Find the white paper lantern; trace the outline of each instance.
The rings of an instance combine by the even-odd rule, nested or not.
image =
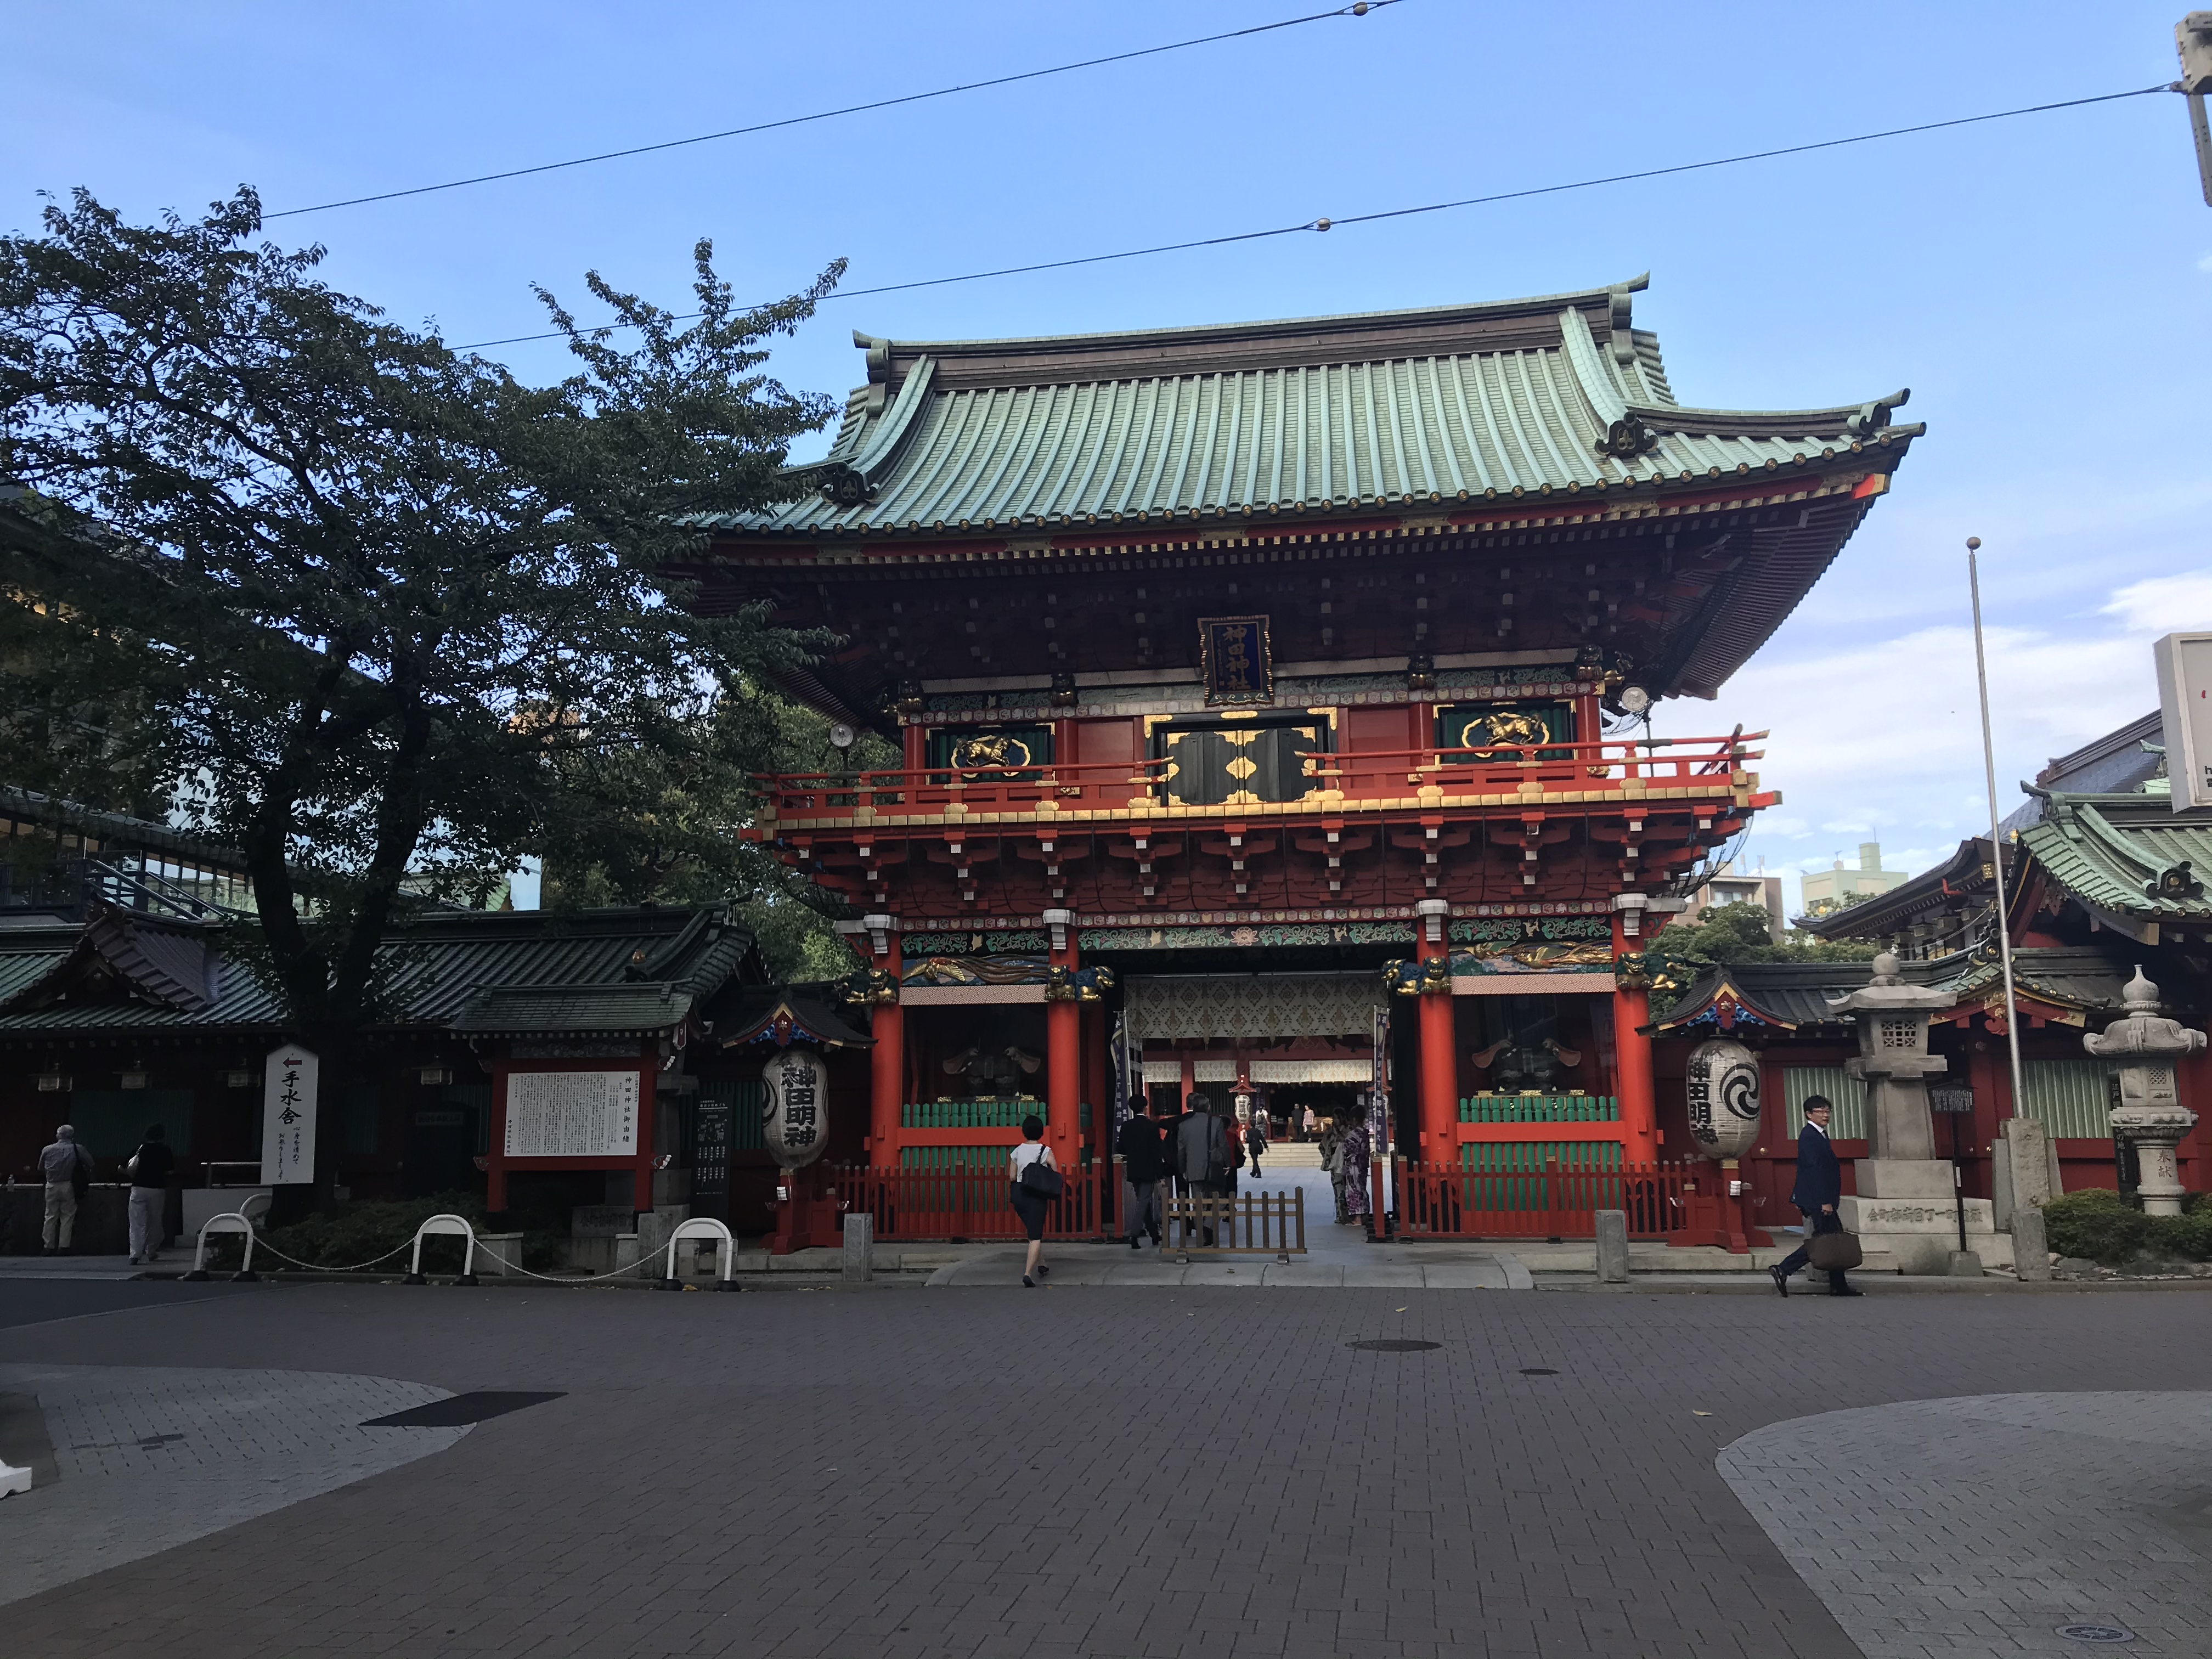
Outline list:
[[[827,1147],[827,1068],[817,1054],[794,1048],[780,1052],[763,1067],[763,1144],[780,1166],[788,1170],[804,1167],[818,1158]]]
[[[1759,1133],[1760,1113],[1760,1073],[1758,1057],[1746,1047],[1732,1041],[1715,1040],[1700,1043],[1689,1056],[1685,1077],[1690,1134],[1702,1154],[1715,1160],[1737,1158],[1753,1145]]]

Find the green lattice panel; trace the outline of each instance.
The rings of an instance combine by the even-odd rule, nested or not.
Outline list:
[[[1555,1161],[1560,1171],[1610,1171],[1620,1167],[1622,1149],[1619,1142],[1480,1142],[1462,1144],[1460,1202],[1470,1212],[1540,1212],[1548,1209],[1544,1180],[1547,1165]]]
[[[1618,1121],[1620,1115],[1617,1097],[1582,1095],[1536,1095],[1498,1094],[1462,1098],[1459,1103],[1459,1121],[1468,1123],[1508,1123]]]

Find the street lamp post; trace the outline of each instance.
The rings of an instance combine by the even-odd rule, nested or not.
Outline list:
[[[1979,537],[1968,537],[1966,544],[1986,786],[1990,809],[1996,928],[2006,1005],[2005,1022],[2008,1051],[2013,1111],[2016,1116],[2026,1109],[2017,1027],[2017,1012],[1998,809],[1976,552],[1981,544]]]

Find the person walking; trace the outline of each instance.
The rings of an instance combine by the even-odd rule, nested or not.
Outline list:
[[[1329,1177],[1334,1197],[1335,1220],[1340,1224],[1347,1219],[1345,1206],[1345,1181],[1341,1153],[1343,1136],[1333,1115],[1322,1117],[1318,1148],[1323,1167]]]
[[[1245,1149],[1249,1160],[1251,1174],[1256,1180],[1261,1176],[1261,1158],[1269,1144],[1269,1120],[1265,1108],[1255,1103],[1245,1136]]]
[[[148,1265],[157,1260],[159,1246],[164,1241],[167,1186],[175,1167],[175,1155],[167,1143],[164,1126],[157,1123],[148,1126],[142,1141],[125,1165],[131,1187],[127,1205],[131,1265]]]
[[[1339,1149],[1339,1159],[1342,1172],[1341,1199],[1346,1223],[1358,1223],[1370,1215],[1371,1206],[1368,1184],[1370,1163],[1368,1128],[1364,1121],[1357,1120],[1346,1130]]]
[[[1310,1142],[1316,1139],[1319,1132],[1319,1120],[1313,1106],[1309,1103],[1304,1107],[1300,1139]]]
[[[1791,1203],[1802,1212],[1805,1221],[1804,1240],[1795,1251],[1768,1269],[1778,1292],[1786,1298],[1790,1278],[1809,1264],[1811,1240],[1818,1235],[1844,1231],[1838,1212],[1841,1196],[1840,1164],[1829,1136],[1832,1104],[1826,1097],[1813,1095],[1805,1101],[1805,1124],[1799,1135]],[[1829,1295],[1854,1297],[1864,1293],[1849,1285],[1844,1269],[1829,1270]]]
[[[1156,1248],[1161,1242],[1158,1193],[1159,1183],[1165,1172],[1165,1155],[1160,1125],[1150,1115],[1150,1101],[1141,1101],[1117,1137],[1116,1151],[1124,1161],[1124,1175],[1132,1190],[1126,1228],[1130,1249],[1138,1250],[1139,1231],[1148,1233]]]
[[[1032,1113],[1024,1118],[1021,1127],[1024,1140],[1011,1152],[1012,1206],[1024,1225],[1028,1243],[1023,1278],[1024,1287],[1033,1288],[1050,1271],[1041,1261],[1043,1229],[1048,1204],[1058,1193],[1059,1173],[1052,1152],[1042,1141],[1044,1124],[1039,1116]],[[1048,1179],[1030,1174],[1033,1165],[1052,1173]]]
[[[42,1238],[43,1255],[52,1256],[69,1251],[72,1247],[74,1226],[79,1208],[79,1186],[88,1184],[92,1170],[91,1156],[76,1142],[74,1127],[67,1124],[57,1127],[55,1141],[40,1151],[39,1164],[45,1184]]]
[[[1234,1172],[1232,1142],[1224,1119],[1213,1111],[1211,1097],[1195,1091],[1187,1099],[1185,1114],[1176,1126],[1174,1169],[1188,1191],[1198,1196],[1218,1198],[1225,1195],[1225,1180]],[[1215,1243],[1217,1229],[1210,1221],[1202,1230],[1203,1242],[1209,1247]]]

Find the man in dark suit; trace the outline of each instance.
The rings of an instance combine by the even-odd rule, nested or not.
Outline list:
[[[1841,1170],[1828,1133],[1832,1113],[1832,1102],[1816,1094],[1805,1101],[1805,1124],[1799,1135],[1791,1202],[1804,1215],[1806,1243],[1769,1270],[1778,1292],[1787,1297],[1789,1279],[1809,1263],[1809,1243],[1815,1235],[1843,1231],[1838,1210],[1841,1196]],[[1831,1296],[1860,1296],[1863,1292],[1849,1285],[1844,1270],[1829,1271]]]
[[[1148,1233],[1156,1246],[1161,1242],[1157,1195],[1158,1184],[1166,1170],[1161,1127],[1150,1115],[1149,1101],[1141,1101],[1121,1132],[1116,1150],[1124,1161],[1124,1176],[1131,1188],[1127,1233],[1131,1250],[1138,1249],[1139,1231]]]

